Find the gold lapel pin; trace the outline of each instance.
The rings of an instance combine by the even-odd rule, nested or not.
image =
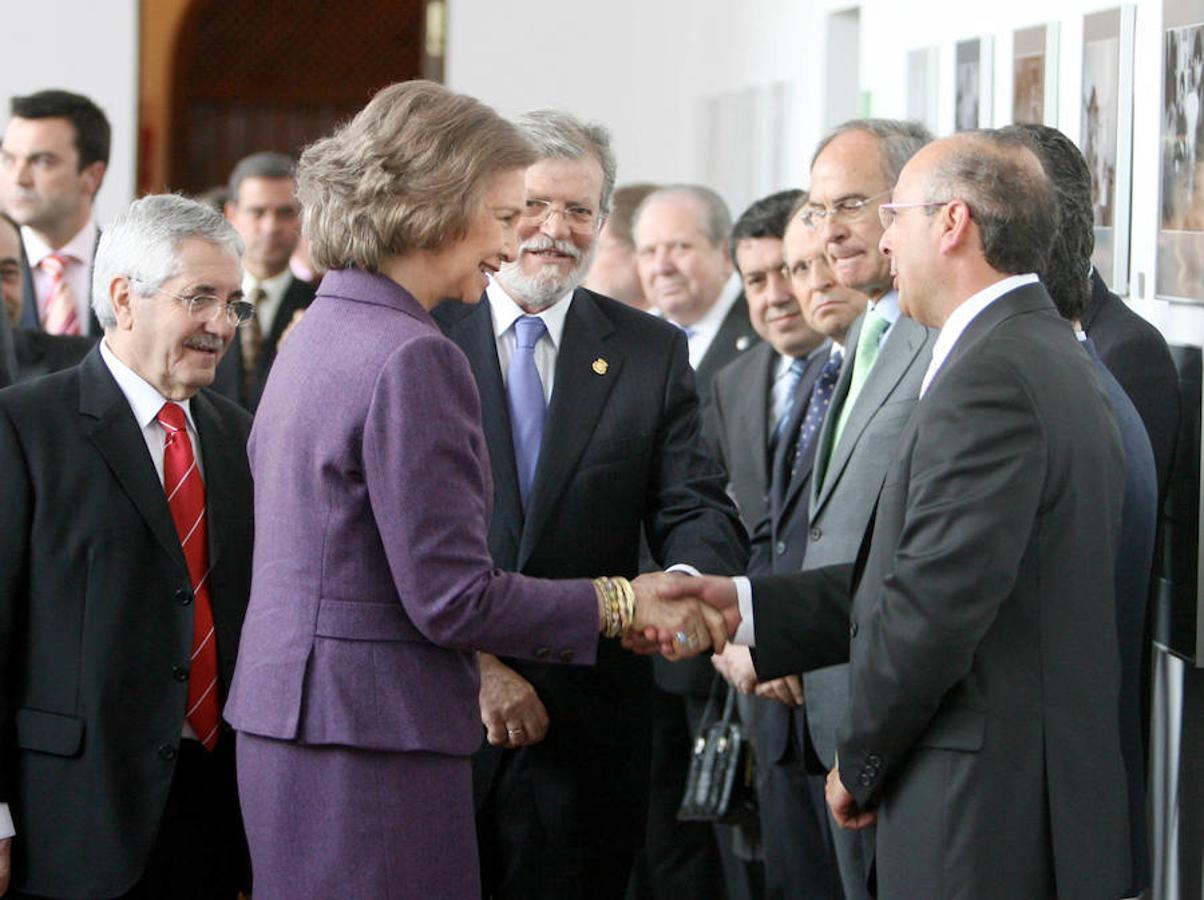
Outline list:
[[[603,358],[599,357],[593,361],[591,367],[594,373],[600,376],[604,375],[607,373],[609,366],[608,362]]]

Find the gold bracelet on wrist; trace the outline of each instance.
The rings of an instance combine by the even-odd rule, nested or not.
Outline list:
[[[609,638],[619,637],[627,633],[630,629],[634,620],[635,602],[634,590],[627,579],[619,576],[611,577],[604,576],[592,580],[602,599],[605,626],[604,635]]]

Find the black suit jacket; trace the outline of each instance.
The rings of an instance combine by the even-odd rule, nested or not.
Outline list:
[[[784,454],[793,452],[794,441],[785,439],[771,456],[769,441],[773,380],[779,355],[770,345],[763,342],[728,365],[716,376],[713,387],[713,419],[729,476],[729,491],[734,495],[752,539],[749,575],[795,572],[801,568],[807,545],[807,492],[813,467],[816,440],[798,460],[781,506],[775,506],[771,495],[774,469],[784,464]],[[798,734],[800,748],[807,745],[803,715],[777,702],[768,702],[762,705],[758,723],[758,759],[778,763],[785,757],[791,728]],[[826,346],[810,355],[797,389],[797,400],[783,434],[795,436],[805,415],[811,391],[830,354]]]
[[[491,459],[494,497],[488,544],[499,568],[551,578],[637,574],[641,523],[660,564],[689,563],[704,571],[741,572],[747,560],[747,543],[735,509],[723,491],[723,469],[702,449],[698,403],[682,333],[666,322],[579,287],[573,296],[557,358],[554,387],[528,510],[524,516],[519,497],[507,403],[487,298],[473,307],[449,302],[435,310],[435,319],[468,356],[481,397],[483,425]],[[511,752],[485,745],[475,759],[479,803],[488,791],[495,766],[504,753],[523,754],[529,764],[542,827],[563,842],[597,849],[601,834],[612,847],[639,844],[647,805],[651,732],[650,665],[610,640],[601,639],[596,666],[583,668],[504,660],[535,687],[550,716],[549,733],[541,744]]]
[[[904,430],[879,497],[871,535],[856,563],[753,583],[758,671],[767,677],[796,670],[801,660],[827,653],[835,663],[841,634],[850,655],[850,708],[838,742],[841,777],[861,808],[879,807],[876,856],[880,899],[943,895],[955,883],[968,898],[1056,897],[1086,900],[1122,896],[1128,882],[1129,832],[1118,720],[1119,669],[1113,580],[1124,487],[1124,458],[1116,425],[1090,360],[1039,284],[1012,290],[983,311],[964,332]],[[858,582],[850,618],[845,611],[853,581]]]
[[[292,277],[274,317],[270,331],[264,338],[257,365],[257,371],[248,394],[244,389],[244,365],[238,333],[219,365],[212,388],[217,392],[240,405],[253,413],[257,407],[277,352],[280,337],[291,321],[295,312],[307,308],[313,300],[316,293],[315,287],[308,282]]]
[[[714,419],[712,404],[712,381],[718,373],[742,354],[760,343],[760,338],[751,326],[746,298],[741,294],[730,308],[713,340],[695,370],[695,382],[701,405],[704,438],[712,455],[718,457],[721,451],[717,441],[718,426]],[[656,683],[659,689],[675,694],[690,695],[703,700],[708,697],[715,673],[707,657],[670,662],[657,655],[653,661]],[[655,568],[652,561],[644,558],[642,569]]]
[[[1135,312],[1106,286],[1098,272],[1092,268],[1092,296],[1082,316],[1082,327],[1094,344],[1104,364],[1120,383],[1138,411],[1149,435],[1155,458],[1160,498],[1165,497],[1178,431],[1180,412],[1179,378],[1166,342],[1158,329]]]
[[[13,875],[15,890],[50,896],[114,896],[129,890],[144,871],[164,811],[185,715],[187,679],[178,680],[172,669],[189,665],[194,615],[189,575],[162,487],[131,409],[96,349],[79,366],[0,392],[0,506],[7,516],[0,534],[0,732],[3,736],[0,798],[10,803],[15,822]],[[250,582],[252,533],[251,480],[245,450],[251,417],[222,398],[201,391],[192,400],[206,480],[211,589],[223,695],[232,674]],[[227,827],[240,828],[235,814]]]

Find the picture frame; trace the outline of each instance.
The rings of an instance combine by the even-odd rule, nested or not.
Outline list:
[[[993,44],[991,36],[982,36],[956,42],[954,57],[954,131],[991,127],[993,120]]]
[[[1080,121],[1079,146],[1091,171],[1095,244],[1092,261],[1110,290],[1122,296],[1129,295],[1133,121],[1133,88],[1136,22],[1136,5],[1124,5],[1085,16],[1083,26],[1083,58],[1080,94]]]
[[[1204,4],[1198,0],[1164,0],[1162,71],[1163,75],[1161,119],[1160,195],[1155,296],[1173,302],[1204,303]]]
[[[1012,123],[1043,124],[1056,127],[1058,112],[1058,55],[1059,25],[1055,22],[1016,30],[1013,35]]]

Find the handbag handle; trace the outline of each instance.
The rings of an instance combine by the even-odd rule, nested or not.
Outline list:
[[[732,720],[735,702],[736,688],[715,672],[710,688],[707,702],[699,726],[700,731],[704,731],[709,724],[714,724],[711,718],[716,699],[717,689],[721,683],[726,686],[726,691],[721,718],[717,721],[728,725]]]

